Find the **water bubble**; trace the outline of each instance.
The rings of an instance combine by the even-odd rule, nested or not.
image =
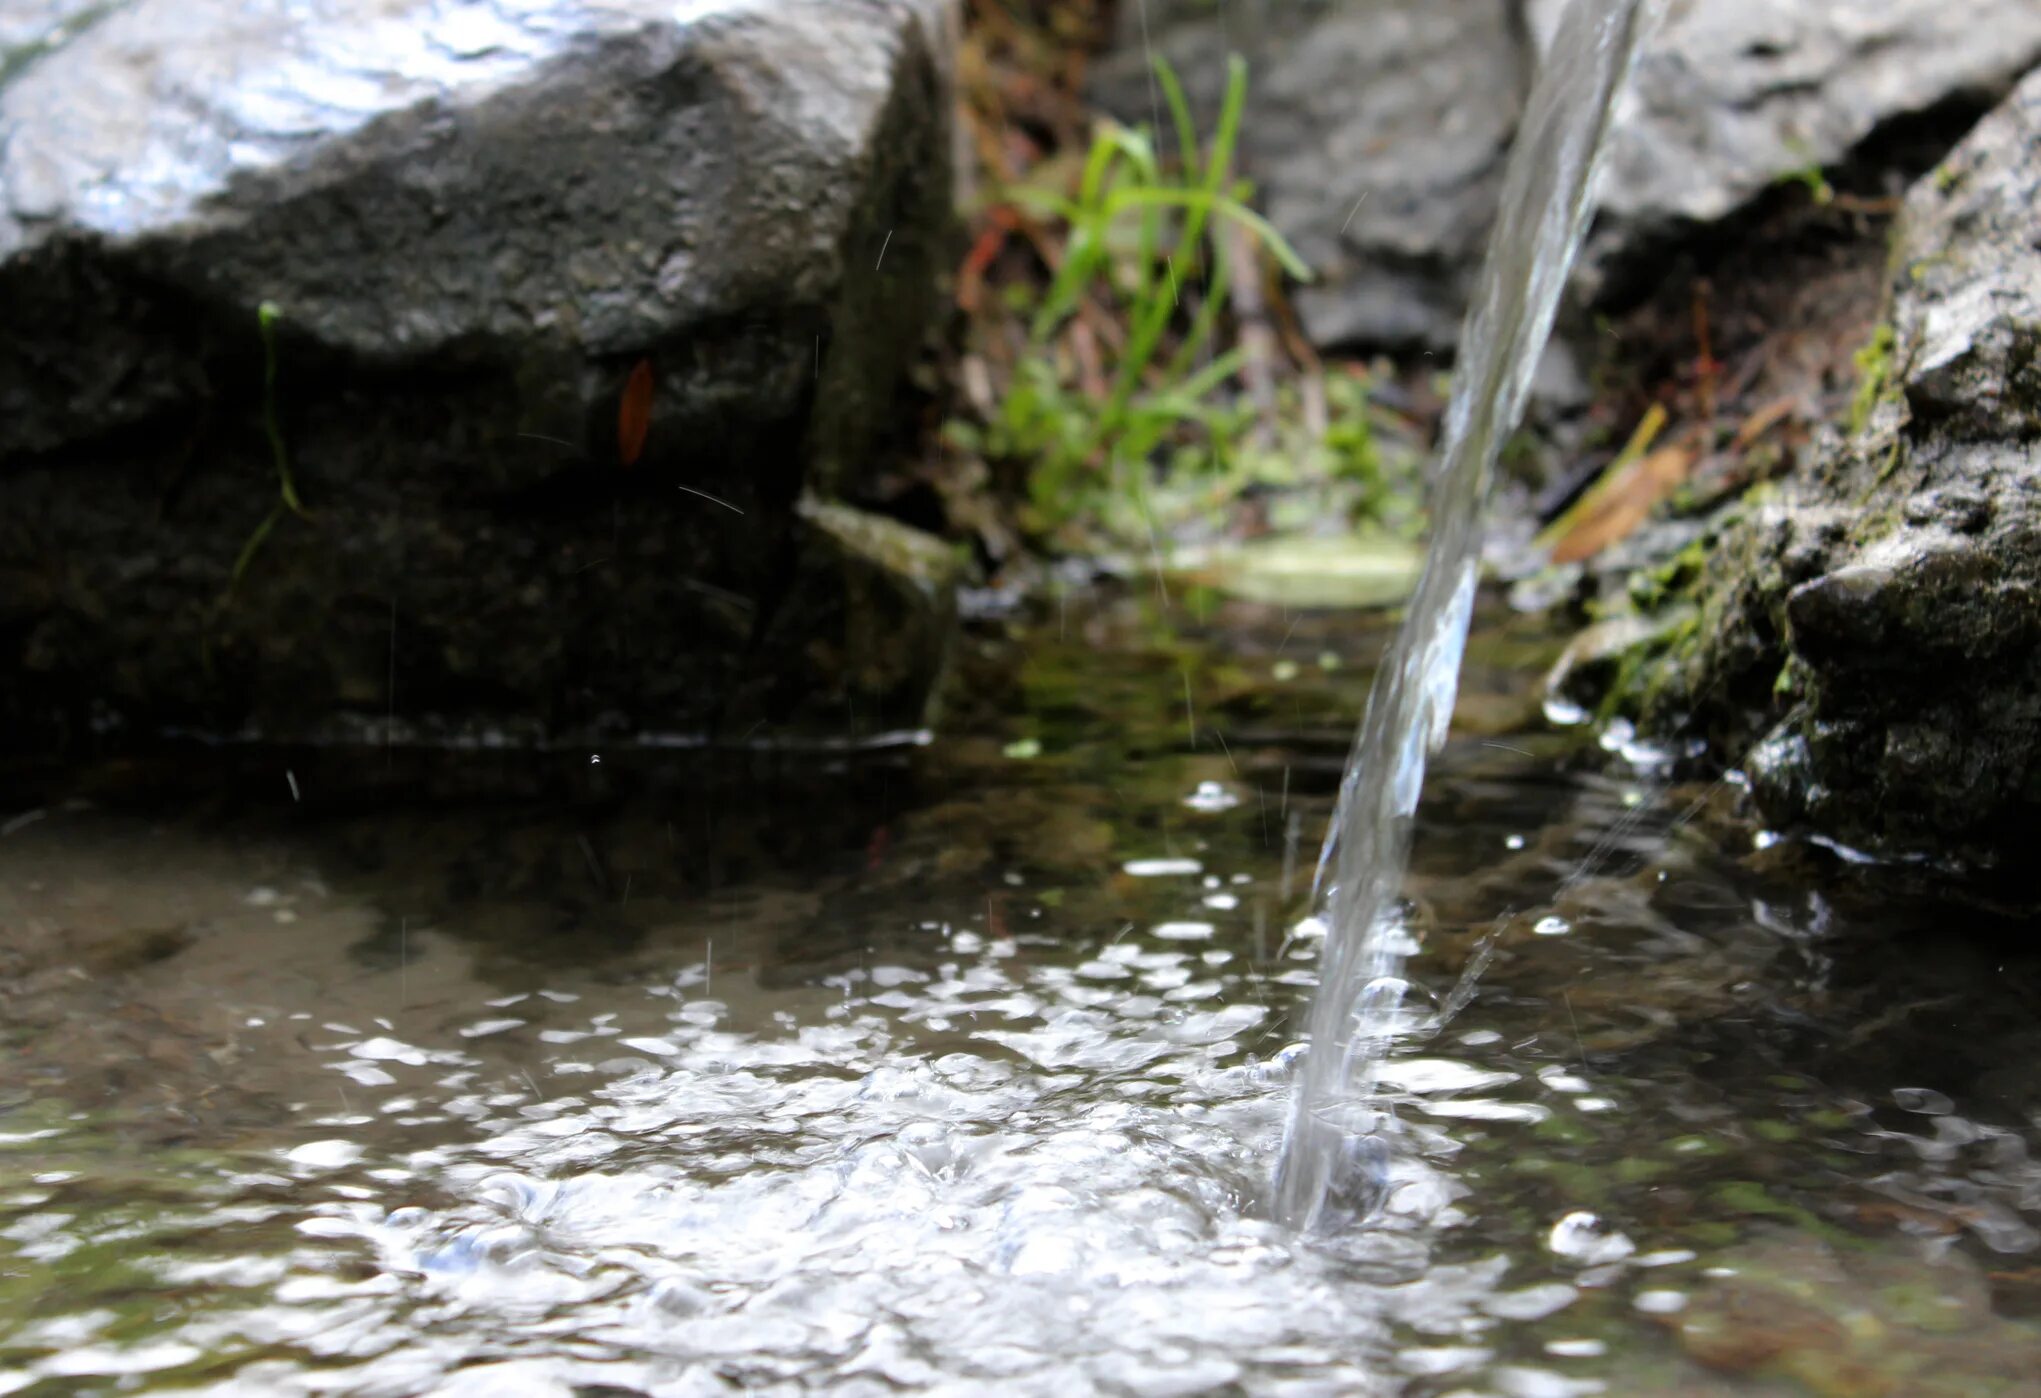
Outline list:
[[[396,1062],[411,1066],[423,1066],[429,1061],[429,1056],[424,1049],[387,1037],[374,1037],[353,1045],[348,1051],[356,1059]]]
[[[1598,1357],[1606,1353],[1606,1344],[1599,1340],[1587,1338],[1549,1340],[1544,1347],[1546,1352],[1557,1357]]]
[[[717,1307],[717,1299],[714,1293],[688,1278],[679,1276],[667,1276],[656,1281],[645,1297],[646,1304],[669,1317],[693,1317],[708,1313]]]
[[[1681,1264],[1695,1260],[1696,1254],[1688,1249],[1665,1249],[1635,1256],[1632,1261],[1635,1266],[1647,1268]]]
[[[1604,1393],[1607,1385],[1598,1380],[1569,1378],[1542,1370],[1519,1366],[1508,1366],[1495,1369],[1493,1377],[1499,1392],[1506,1398],[1583,1398]]]
[[[482,1019],[458,1030],[462,1038],[477,1038],[493,1036],[527,1025],[527,1021],[516,1018]]]
[[[1489,1089],[1517,1081],[1519,1075],[1511,1071],[1482,1069],[1455,1060],[1440,1058],[1403,1058],[1384,1063],[1378,1071],[1378,1079],[1386,1085],[1397,1086],[1413,1093],[1454,1093]]]
[[[1134,877],[1156,877],[1197,875],[1203,871],[1203,864],[1195,859],[1171,857],[1128,860],[1122,867],[1125,873]]]
[[[1480,1309],[1489,1315],[1505,1320],[1536,1321],[1551,1315],[1571,1304],[1580,1295],[1576,1288],[1565,1283],[1551,1282],[1531,1286],[1512,1292],[1497,1293],[1481,1299]]]
[[[1487,1362],[1494,1355],[1491,1350],[1473,1346],[1428,1346],[1403,1350],[1397,1356],[1398,1366],[1415,1375],[1431,1377],[1474,1368]]]
[[[628,1037],[619,1040],[620,1046],[651,1055],[666,1057],[675,1056],[681,1053],[681,1049],[669,1040],[647,1037]]]
[[[1320,1231],[1336,1232],[1363,1224],[1380,1210],[1387,1192],[1389,1177],[1390,1148],[1379,1129],[1345,1133],[1339,1146],[1318,1224]]]
[[[1635,1252],[1635,1244],[1621,1232],[1610,1228],[1591,1211],[1575,1211],[1564,1216],[1554,1225],[1548,1237],[1548,1248],[1557,1255],[1587,1265],[1596,1265],[1622,1260]]]
[[[902,1154],[928,1177],[941,1176],[957,1162],[948,1129],[937,1122],[913,1122],[901,1129],[895,1141]]]
[[[361,1145],[349,1140],[330,1139],[306,1143],[288,1151],[285,1158],[295,1165],[312,1169],[337,1169],[356,1162],[364,1153]]]
[[[1540,1068],[1537,1073],[1538,1079],[1547,1087],[1556,1092],[1574,1094],[1587,1093],[1591,1086],[1586,1079],[1558,1065],[1547,1065]]]

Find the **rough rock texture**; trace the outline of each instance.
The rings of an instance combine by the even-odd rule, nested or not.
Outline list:
[[[1244,155],[1271,217],[1322,277],[1297,297],[1309,333],[1322,345],[1446,346],[1454,338],[1470,272],[1482,249],[1509,134],[1560,0],[1268,0],[1214,6],[1207,0],[1149,0],[1121,7],[1120,43],[1098,72],[1098,94],[1125,121],[1152,122],[1154,103],[1145,69],[1150,48],[1175,64],[1209,122],[1229,49],[1247,53],[1252,67]],[[2041,5],[2021,0],[1676,0],[1645,56],[1611,151],[1601,228],[1590,250],[1591,276],[1647,258],[1668,236],[1733,213],[1786,174],[1842,160],[1885,123],[1957,100],[1981,110],[2041,59]]]
[[[2039,880],[2031,853],[2041,838],[2041,237],[2041,72],[2028,79],[1907,197],[1895,265],[1891,326],[1865,358],[1868,376],[1855,418],[1816,463],[1673,566],[1646,612],[1668,622],[1618,669],[1616,700],[1659,731],[1696,727],[1735,754],[1754,738],[1746,769],[1767,816],[1824,833],[1850,846],[1952,860],[2030,885]]]
[[[1974,113],[2000,99],[2025,71],[2041,63],[2041,7],[2028,0],[1979,0],[1956,6],[1933,0],[1674,0],[1661,33],[1641,57],[1627,111],[1612,137],[1602,189],[1601,228],[1588,253],[1591,268],[1643,256],[1698,224],[1717,224],[1783,177],[1817,166],[1832,167],[1889,122],[1952,105]],[[1550,33],[1562,0],[1530,0],[1536,32]]]
[[[50,729],[175,726],[286,737],[406,727],[427,736],[491,730],[533,740],[818,716],[833,728],[848,701],[876,725],[917,723],[938,658],[765,675],[761,656],[808,662],[843,645],[771,647],[795,614],[826,617],[799,589],[837,588],[846,556],[829,543],[821,567],[802,556],[818,535],[795,511],[802,494],[853,497],[928,316],[948,230],[948,0],[394,0],[374,5],[247,0],[134,0],[107,7],[44,6],[53,29],[13,35],[0,79],[0,648],[0,723],[15,742]],[[276,305],[277,429],[304,511],[279,513],[276,450],[266,429],[259,304]],[[620,393],[641,361],[654,381],[643,456],[627,466],[619,439]]]

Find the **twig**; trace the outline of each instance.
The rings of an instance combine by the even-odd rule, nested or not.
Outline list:
[[[1256,411],[1256,422],[1247,436],[1254,445],[1266,447],[1274,443],[1277,400],[1274,362],[1277,355],[1276,337],[1269,320],[1259,272],[1260,264],[1252,238],[1242,225],[1228,223],[1224,228],[1229,257],[1238,271],[1230,286],[1231,307],[1236,325],[1237,342],[1244,356],[1239,376]]]

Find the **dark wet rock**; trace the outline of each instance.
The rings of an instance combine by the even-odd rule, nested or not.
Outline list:
[[[857,498],[930,311],[949,218],[946,0],[792,0],[614,5],[455,3],[310,10],[261,0],[133,0],[117,6],[46,5],[43,26],[6,34],[13,74],[0,82],[0,694],[11,742],[63,731],[168,725],[275,736],[492,733],[518,740],[705,728],[759,692],[761,657],[812,668],[769,678],[833,731],[847,698],[888,726],[914,726],[925,703],[900,678],[937,672],[941,648],[872,682],[835,634],[784,645],[821,536],[796,511],[800,498]],[[261,304],[277,307],[278,428],[303,512],[284,511],[264,412]],[[641,361],[654,385],[643,456],[626,467],[619,441],[619,395]],[[889,595],[930,599],[917,625],[886,614],[895,646],[933,643],[949,604],[918,574]]]
[[[1745,752],[1753,790],[1767,817],[1875,851],[1927,855],[2032,884],[2031,850],[2041,833],[2041,441],[2041,243],[2034,238],[2033,211],[2041,201],[2041,74],[2029,79],[1907,197],[1895,261],[1890,328],[1865,359],[1868,380],[1852,421],[1838,429],[1807,471],[1738,505],[1702,547],[1708,564],[1642,609],[1698,608],[1701,620],[1689,633],[1623,672],[1610,701],[1659,731],[1699,730],[1732,760]]]
[[[2019,1395],[2040,1396],[2041,1331],[1994,1314],[1990,1284],[1978,1266],[1962,1254],[1939,1249],[1936,1257],[1903,1243],[1870,1244],[1851,1237],[1841,1246],[1780,1230],[1718,1256],[1721,1272],[1668,1321],[1686,1354],[1709,1368],[1753,1382],[1787,1380],[1817,1394]]]
[[[929,716],[930,698],[939,692],[955,620],[957,557],[947,545],[901,523],[837,503],[808,498],[798,505],[797,563],[788,596],[761,637],[753,685],[739,706],[768,722],[809,720],[820,727],[823,715],[807,687],[818,672],[844,677],[827,734],[857,744],[884,737],[889,730],[919,727]]]
[[[1548,694],[1567,705],[1582,707],[1598,702],[1600,696],[1625,683],[1625,666],[1636,664],[1676,643],[1680,630],[1691,626],[1695,617],[1691,609],[1670,608],[1655,612],[1620,612],[1583,629],[1566,648],[1547,679]]]
[[[1280,0],[1216,6],[1200,0],[1152,0],[1122,7],[1118,47],[1098,69],[1097,93],[1123,121],[1155,123],[1158,109],[1145,58],[1151,48],[1173,63],[1210,128],[1229,50],[1248,54],[1252,70],[1243,159],[1270,216],[1322,278],[1297,296],[1308,332],[1317,343],[1439,347],[1451,343],[1492,216],[1504,153],[1542,44],[1555,25],[1559,0]],[[1738,213],[1782,177],[1843,161],[1888,123],[1955,103],[1980,110],[2041,59],[2041,10],[2025,0],[1986,0],[1960,7],[1934,0],[1700,0],[1675,5],[1641,61],[1631,100],[1612,140],[1601,223],[1588,257],[1590,290],[1618,266],[1632,272],[1669,242]]]

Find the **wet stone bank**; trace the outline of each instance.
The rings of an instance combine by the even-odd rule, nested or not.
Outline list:
[[[0,98],[0,445],[0,727],[10,748],[130,742],[165,730],[275,741],[547,742],[783,727],[833,735],[921,726],[950,634],[951,560],[932,539],[853,509],[931,312],[950,221],[947,7],[933,0],[776,0],[769,4],[412,4],[316,8],[243,0],[137,0],[49,16],[42,30],[14,36]]]
[[[2030,899],[2036,890],[2030,850],[2041,831],[2041,444],[2041,249],[2034,244],[2032,210],[2041,186],[2041,73],[2027,80],[1907,194],[1896,230],[1885,320],[1861,355],[1857,400],[1797,473],[1748,493],[1708,523],[1683,554],[1635,581],[1617,607],[1595,665],[1576,668],[1575,697],[1632,715],[1653,732],[1703,736],[1729,762],[1742,755],[1765,815],[1872,853],[1960,870],[1976,891]]]

